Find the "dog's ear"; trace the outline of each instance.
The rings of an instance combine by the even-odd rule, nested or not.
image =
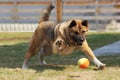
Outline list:
[[[69,28],[71,28],[77,25],[76,21],[75,20],[71,20],[73,21],[70,21]]]
[[[83,20],[82,23],[82,25],[88,27],[88,21],[87,20]]]

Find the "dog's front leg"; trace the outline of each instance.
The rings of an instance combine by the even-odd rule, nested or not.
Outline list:
[[[99,69],[105,69],[103,68],[107,65],[98,60],[96,56],[94,54],[90,47],[89,47],[87,42],[86,39],[83,43],[82,47],[81,45],[81,50],[89,57],[98,68]]]

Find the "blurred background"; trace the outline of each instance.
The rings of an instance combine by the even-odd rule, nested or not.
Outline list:
[[[50,20],[52,20],[59,23],[60,22],[66,21],[72,19],[85,19],[89,21],[90,30],[103,30],[115,30],[119,31],[120,29],[120,0],[0,0],[0,32],[33,32],[37,26],[43,8],[44,8],[51,2],[53,2],[55,4],[55,8],[52,12],[51,15]]]

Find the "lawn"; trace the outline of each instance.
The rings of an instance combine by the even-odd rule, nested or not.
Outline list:
[[[38,63],[38,59],[37,55],[31,59],[29,64],[30,64],[29,68],[25,70],[22,70],[21,68],[24,58],[25,53],[27,50],[29,45],[28,43],[32,34],[33,33],[0,33],[0,80],[119,80],[120,78],[120,55],[114,55],[102,56],[98,57],[101,61],[107,64],[107,66],[104,70],[94,71],[96,70],[92,70],[96,67],[91,63],[90,67],[87,69],[82,69],[78,68],[77,64],[77,60],[82,57],[86,57],[83,52],[77,51],[76,51],[72,54],[67,56],[53,55],[46,57],[46,60],[49,65],[47,66],[39,66]],[[90,32],[89,34],[88,32],[87,38],[89,45],[92,49],[95,49],[116,41],[120,40],[120,33],[116,33],[96,32]]]

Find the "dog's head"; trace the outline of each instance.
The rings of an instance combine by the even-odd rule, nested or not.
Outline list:
[[[69,38],[70,39],[73,44],[74,42],[77,46],[81,46],[84,41],[86,36],[86,32],[87,32],[89,28],[88,27],[88,21],[86,20],[72,20],[70,21],[69,21],[67,29],[69,29],[67,31]]]

